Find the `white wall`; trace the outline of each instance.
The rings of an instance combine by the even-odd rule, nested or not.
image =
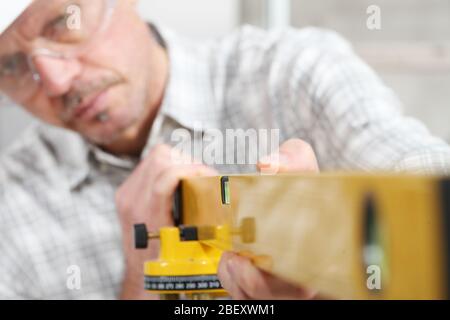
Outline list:
[[[200,39],[220,36],[230,31],[238,25],[240,18],[240,4],[239,0],[140,0],[138,6],[141,16],[147,20],[162,24],[194,39]],[[31,118],[17,107],[10,106],[5,108],[0,108],[0,151],[12,142],[15,138],[30,122]],[[11,6],[15,5],[13,1],[10,1]],[[2,14],[0,11],[0,19],[2,19]]]
[[[450,142],[450,90],[450,0],[322,0],[318,1],[300,0],[292,0],[292,21],[294,26],[301,27],[313,25],[332,29],[339,32],[352,42],[358,52],[369,64],[373,66],[387,84],[394,89],[404,105],[406,113],[421,120],[426,124],[433,134],[440,136]],[[369,5],[378,5],[381,11],[381,30],[369,30],[366,26],[367,15],[366,10]]]
[[[223,35],[232,30],[240,23],[240,0],[139,0],[138,8],[143,18],[164,25],[193,38],[201,39]]]

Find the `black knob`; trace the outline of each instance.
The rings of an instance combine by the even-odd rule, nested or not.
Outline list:
[[[181,226],[179,227],[180,231],[180,237],[181,241],[197,241],[198,239],[198,229],[197,227],[189,226]]]
[[[134,236],[135,248],[138,249],[146,249],[148,246],[148,233],[147,228],[145,224],[138,224],[134,225]]]

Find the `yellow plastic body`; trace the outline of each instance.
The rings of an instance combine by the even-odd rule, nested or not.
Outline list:
[[[160,242],[161,240],[160,254],[158,260],[145,262],[144,270],[145,276],[156,277],[185,277],[208,276],[216,276],[221,256],[224,250],[228,250],[231,248],[230,229],[226,226],[212,227],[211,239],[196,241],[182,241],[180,238],[180,230],[175,227],[168,227],[160,229]],[[219,293],[225,293],[224,289],[184,290],[178,290],[175,288],[172,290],[153,290],[147,289],[148,292],[159,294],[180,294]]]

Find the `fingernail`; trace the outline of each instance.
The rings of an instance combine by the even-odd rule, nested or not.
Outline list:
[[[272,166],[276,166],[286,164],[289,162],[289,158],[286,154],[280,153],[279,154],[275,154],[268,156],[262,158],[259,162],[260,166],[267,167]]]
[[[258,164],[260,165],[258,166],[265,167],[269,167],[271,163],[271,156],[266,156],[260,159]]]
[[[261,162],[258,164],[259,170],[262,174],[276,174],[285,170],[285,168],[289,166],[289,157],[286,155],[282,153],[278,154],[276,154],[266,157],[262,158]]]
[[[231,277],[234,277],[235,275],[235,262],[233,260],[235,259],[229,259],[227,262],[226,266],[227,270]]]

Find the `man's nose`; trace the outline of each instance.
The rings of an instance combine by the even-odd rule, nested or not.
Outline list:
[[[81,73],[81,66],[77,59],[62,59],[44,56],[36,56],[33,58],[34,72],[36,72],[39,77],[40,83],[48,96],[53,97],[61,96],[69,91],[75,78]]]

